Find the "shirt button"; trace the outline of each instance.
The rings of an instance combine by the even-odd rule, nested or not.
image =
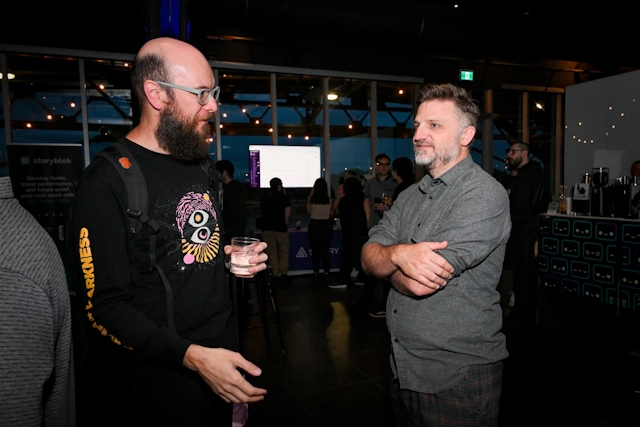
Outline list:
[[[396,338],[393,340],[396,342],[398,342],[398,339]]]
[[[432,198],[432,196],[429,196],[430,201]]]
[[[394,314],[397,313],[397,309],[394,309],[393,312]]]

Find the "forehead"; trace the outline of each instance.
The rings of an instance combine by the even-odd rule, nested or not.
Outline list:
[[[186,62],[183,64],[178,64],[173,67],[172,72],[175,83],[195,88],[210,88],[214,86],[214,79],[213,70],[206,61],[202,60],[203,61],[194,61]]]
[[[421,103],[416,114],[416,119],[420,121],[426,120],[431,121],[450,122],[459,121],[459,119],[455,105],[451,100],[429,100]]]

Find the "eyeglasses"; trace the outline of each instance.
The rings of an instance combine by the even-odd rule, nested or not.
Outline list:
[[[197,100],[199,104],[203,106],[207,104],[211,100],[212,96],[216,102],[218,102],[220,91],[220,87],[216,86],[210,89],[195,89],[183,86],[165,82],[159,81],[154,81],[157,83],[169,87],[178,89],[198,95],[197,96]]]
[[[516,152],[523,151],[527,151],[523,149],[512,149],[507,151],[507,154],[512,155]]]
[[[379,166],[388,166],[391,164],[389,163],[385,163],[377,162],[376,165]]]

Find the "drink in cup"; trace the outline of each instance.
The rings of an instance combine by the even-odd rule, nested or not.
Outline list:
[[[249,272],[249,267],[253,266],[249,262],[250,259],[256,256],[255,248],[260,241],[259,239],[247,237],[233,237],[231,241],[232,253],[231,251],[230,269],[231,273],[237,276],[250,276],[253,274]]]

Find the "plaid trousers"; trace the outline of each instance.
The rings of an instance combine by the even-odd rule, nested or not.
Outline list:
[[[448,390],[434,394],[421,393],[399,388],[398,380],[394,379],[391,386],[391,399],[394,410],[396,427],[436,427],[453,426],[494,427],[498,426],[498,417],[501,395],[503,368],[503,361],[494,364],[470,366],[466,374],[459,384]]]

